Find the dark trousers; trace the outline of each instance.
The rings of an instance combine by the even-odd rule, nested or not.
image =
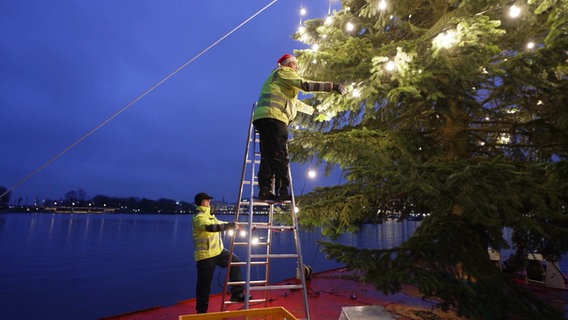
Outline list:
[[[288,127],[284,122],[273,119],[259,119],[253,122],[255,128],[259,134],[260,142],[261,159],[258,174],[258,181],[260,192],[267,192],[272,190],[272,179],[275,178],[275,189],[278,194],[287,193],[290,182],[288,178],[288,170],[289,162],[287,145],[288,135]]]
[[[229,263],[230,252],[228,250],[224,249],[219,255],[211,258],[201,260],[196,262],[197,270],[196,299],[196,307],[197,313],[206,313],[208,309],[209,298],[212,280],[216,266],[224,267],[224,268],[228,267]],[[229,276],[231,282],[237,281],[241,281],[241,270],[239,266],[230,267]],[[231,294],[237,294],[243,291],[242,286],[231,286]],[[239,258],[234,254],[232,256],[232,262],[239,262]]]

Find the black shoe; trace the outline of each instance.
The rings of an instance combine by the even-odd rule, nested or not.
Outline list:
[[[278,201],[281,202],[291,201],[292,199],[291,195],[288,193],[281,193],[283,194],[279,194],[277,198]]]
[[[277,200],[275,195],[272,193],[268,191],[265,192],[261,191],[258,196],[258,200],[270,202],[274,202]]]
[[[245,297],[243,293],[241,292],[234,294],[231,295],[230,301],[235,302],[243,302],[245,301]],[[249,300],[253,299],[252,298],[252,296],[249,296]]]

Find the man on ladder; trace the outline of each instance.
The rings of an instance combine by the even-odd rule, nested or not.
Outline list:
[[[262,88],[258,102],[253,112],[253,124],[259,134],[261,157],[258,175],[259,194],[257,199],[269,202],[285,201],[292,200],[288,189],[290,184],[288,176],[288,169],[289,161],[287,148],[288,132],[288,126],[294,119],[299,111],[310,115],[314,113],[314,108],[304,103],[297,98],[299,91],[308,92],[328,92],[335,91],[343,95],[347,92],[345,86],[337,83],[312,81],[304,79],[297,74],[298,64],[296,57],[290,54],[285,54],[277,61],[278,67],[272,71]],[[273,188],[272,182],[274,177],[275,184],[274,189],[276,194],[272,192]]]
[[[193,226],[194,256],[196,262],[197,272],[196,295],[196,309],[197,313],[206,313],[208,309],[210,289],[212,280],[216,266],[228,267],[231,281],[241,281],[241,272],[240,267],[229,267],[230,261],[239,262],[238,257],[224,248],[220,233],[226,230],[235,230],[239,226],[234,222],[224,222],[219,220],[212,214],[210,205],[212,197],[202,192],[195,195],[195,203],[197,211],[192,221]],[[231,287],[231,301],[244,301],[243,289],[242,285]]]

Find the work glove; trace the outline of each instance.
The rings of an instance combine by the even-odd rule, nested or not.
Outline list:
[[[233,222],[229,222],[225,224],[225,230],[233,230],[238,228],[238,227],[237,223]]]
[[[341,94],[341,95],[345,95],[347,92],[347,87],[343,85],[338,83],[334,83],[332,87],[332,90],[337,92]]]

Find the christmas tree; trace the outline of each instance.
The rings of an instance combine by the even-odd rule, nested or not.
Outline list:
[[[429,213],[410,239],[399,246],[385,250],[367,250],[325,243],[325,250],[330,257],[363,271],[364,278],[386,293],[398,292],[405,283],[416,286],[425,297],[437,297],[444,308],[455,308],[461,315],[481,319],[524,318],[561,318],[560,314],[515,284],[512,273],[528,253],[538,252],[554,262],[568,249],[568,162],[568,2],[564,0],[488,1],[345,0],[326,18],[305,21],[295,37],[311,48],[297,51],[303,76],[308,79],[327,79],[349,85],[348,95],[314,95],[310,100],[319,113],[315,119],[300,118],[303,130],[295,132],[290,147],[293,160],[301,162],[316,160],[342,168],[346,181],[342,185],[320,188],[302,197],[301,223],[307,226],[320,226],[326,235],[333,236],[356,229],[360,223],[383,220],[388,213],[397,212],[403,219],[415,212]],[[488,248],[517,250],[502,272],[489,258]],[[506,229],[513,235],[509,241],[503,236]]]

